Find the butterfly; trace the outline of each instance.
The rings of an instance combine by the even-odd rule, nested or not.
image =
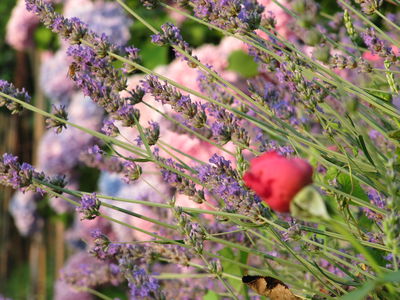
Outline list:
[[[283,282],[275,278],[266,276],[252,276],[248,275],[242,277],[242,282],[251,288],[255,292],[260,295],[268,297],[272,300],[298,300],[302,299],[296,296],[295,296]]]

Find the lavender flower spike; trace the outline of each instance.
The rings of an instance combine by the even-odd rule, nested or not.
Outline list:
[[[20,164],[17,157],[11,154],[5,153],[0,160],[0,184],[11,187],[15,189],[28,190],[42,192],[38,187],[34,185],[33,180],[35,178],[42,180],[45,178],[44,174],[36,172],[32,166],[28,163],[24,163]]]
[[[230,32],[245,32],[252,31],[258,28],[261,20],[261,15],[265,8],[259,4],[256,0],[241,0],[221,1],[199,0],[190,1],[194,8],[195,15],[200,18]]]
[[[54,128],[56,133],[58,134],[62,132],[62,130],[67,128],[66,124],[64,122],[54,119],[50,118],[46,118],[46,125],[47,129]],[[64,105],[60,105],[57,109],[57,107],[53,105],[53,114],[57,117],[66,121],[68,120],[68,114],[66,110]]]
[[[130,294],[131,292],[131,299],[142,299],[145,297],[151,297],[151,299],[166,299],[161,291],[160,286],[157,279],[150,277],[144,269],[134,266],[132,271],[129,275],[126,271],[125,276],[127,277],[129,288],[131,289]]]
[[[17,89],[13,84],[3,80],[0,80],[0,92],[6,94],[10,96],[18,99],[25,102],[30,102],[31,98],[28,94],[25,89]],[[0,107],[5,106],[10,110],[12,114],[14,114],[19,113],[22,109],[23,108],[20,104],[13,101],[0,95]]]
[[[183,38],[178,27],[171,23],[166,23],[161,26],[162,33],[157,34],[152,36],[152,42],[157,45],[162,46],[168,44],[170,44],[178,47],[190,55],[192,55],[192,50],[187,42],[183,40]],[[194,68],[198,65],[184,57],[190,67]],[[182,53],[175,51],[176,57],[182,57]]]
[[[392,62],[394,62],[398,59],[396,55],[393,51],[391,47],[386,46],[384,41],[380,40],[376,35],[375,30],[372,28],[368,28],[365,32],[361,34],[365,44],[372,53],[373,54],[377,54],[381,57],[386,59]]]
[[[101,203],[98,199],[95,193],[91,193],[93,194],[86,194],[82,196],[80,205],[77,209],[77,211],[83,215],[82,219],[92,219],[96,218],[100,214],[99,210]]]

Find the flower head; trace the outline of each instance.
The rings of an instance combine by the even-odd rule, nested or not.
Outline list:
[[[8,95],[11,97],[17,98],[19,100],[25,102],[30,102],[31,98],[28,94],[25,89],[17,89],[13,84],[3,80],[0,80],[0,92]],[[13,114],[19,113],[22,109],[22,105],[18,103],[0,95],[0,107],[6,106],[5,107]]]
[[[76,209],[83,215],[82,219],[93,219],[97,216],[99,215],[100,202],[97,197],[95,193],[91,193],[93,194],[84,194],[81,199],[81,205]]]
[[[250,164],[250,169],[244,174],[243,179],[246,185],[254,191],[264,201],[274,210],[280,212],[289,212],[290,203],[296,194],[304,187],[312,183],[312,178],[313,170],[311,166],[307,161],[298,158],[288,159],[272,151],[253,159]]]

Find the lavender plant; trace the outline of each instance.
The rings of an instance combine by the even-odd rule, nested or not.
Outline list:
[[[94,222],[100,218],[111,222],[114,232],[95,231],[86,242],[91,254],[101,261],[96,269],[80,269],[63,275],[64,281],[81,291],[92,293],[104,299],[112,299],[95,288],[105,284],[124,286],[130,299],[258,299],[264,296],[274,299],[396,299],[400,296],[399,183],[399,92],[397,80],[399,72],[399,28],[396,24],[398,0],[383,6],[381,1],[336,1],[333,16],[314,0],[270,1],[177,1],[173,4],[163,1],[141,1],[146,8],[162,7],[229,37],[257,63],[257,75],[251,78],[224,78],[225,67],[211,65],[186,41],[176,25],[167,23],[158,30],[122,0],[115,1],[149,30],[149,37],[156,46],[173,48],[177,63],[182,63],[183,76],[190,74],[190,86],[162,69],[151,70],[140,63],[140,50],[133,46],[122,47],[104,35],[98,35],[79,19],[63,17],[47,0],[26,0],[27,9],[35,13],[44,24],[69,44],[67,52],[71,59],[69,76],[80,90],[107,113],[107,120],[99,131],[74,124],[61,106],[51,114],[31,105],[27,93],[4,81],[0,81],[0,104],[15,113],[24,108],[46,116],[48,126],[60,131],[79,130],[96,137],[96,145],[80,153],[81,161],[103,172],[97,193],[68,189],[65,180],[47,176],[10,154],[4,154],[0,162],[0,183],[24,191],[35,191],[76,204],[80,217]],[[396,12],[388,17],[387,11]]]

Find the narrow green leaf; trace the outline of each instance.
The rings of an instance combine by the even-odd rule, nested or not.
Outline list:
[[[368,282],[361,287],[341,297],[340,300],[363,300],[374,290],[375,286],[374,282]]]

